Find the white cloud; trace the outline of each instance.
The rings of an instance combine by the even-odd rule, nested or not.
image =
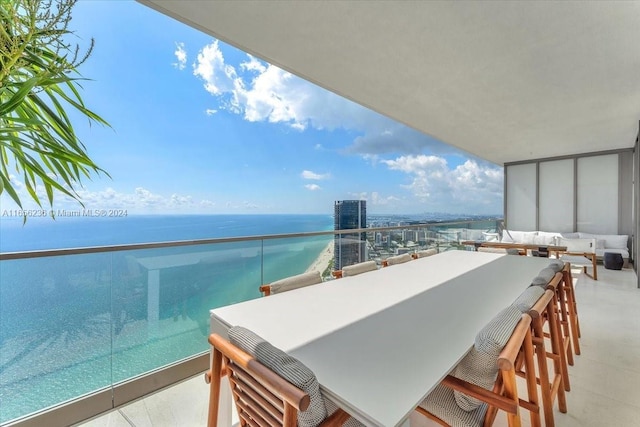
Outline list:
[[[301,173],[301,177],[305,179],[314,180],[324,180],[329,178],[331,174],[320,174],[307,170],[305,170]]]
[[[206,108],[205,113],[207,116],[211,116],[217,113],[219,111],[215,109],[207,109]]]
[[[495,166],[480,163],[474,160],[468,160],[452,169],[444,158],[433,156],[419,155],[417,156],[402,156],[392,160],[380,161],[392,170],[397,170],[407,174],[411,177],[411,183],[402,186],[409,190],[416,199],[425,205],[425,210],[459,212],[464,210],[468,213],[494,213],[502,211],[503,183],[503,173],[501,169]]]
[[[211,44],[206,46],[198,53],[195,64],[193,65],[194,69],[193,73],[205,81],[205,89],[213,95],[217,95],[234,90],[234,85],[235,71],[233,67],[225,64],[223,55],[218,46],[217,40]]]
[[[183,70],[186,66],[187,58],[187,53],[184,48],[184,43],[180,42],[181,43],[176,43],[176,49],[174,52],[175,57],[176,55],[177,62],[172,65],[179,70]]]
[[[337,95],[279,68],[247,54],[247,60],[235,66],[226,62],[218,40],[215,40],[201,49],[194,64],[194,75],[203,80],[205,89],[221,102],[218,107],[243,116],[245,120],[252,122],[282,123],[300,131],[310,128],[321,130],[345,129],[361,133],[344,152],[361,155],[400,154],[421,154],[427,152],[438,154],[461,154],[459,150]]]
[[[393,202],[401,201],[401,199],[397,197],[392,195],[387,196],[383,196],[378,192],[374,191],[370,193],[366,192],[354,193],[349,193],[350,197],[351,197],[357,200],[365,200],[369,206],[374,206],[378,207],[388,205]]]
[[[245,120],[253,122],[266,121],[273,123],[282,123],[300,131],[308,128],[332,130],[339,128],[377,134],[392,126],[398,126],[394,121],[289,73],[273,65],[263,62],[248,54],[248,59],[237,66],[226,63],[218,40],[214,41],[200,49],[194,67],[194,75],[203,80],[205,89],[220,100],[219,108],[242,115]]]
[[[143,187],[136,187],[133,192],[120,192],[110,187],[101,190],[93,191],[81,187],[77,192],[78,196],[84,205],[84,209],[125,209],[131,214],[154,213],[203,213],[210,212],[215,203],[209,200],[195,200],[191,195],[187,195],[175,193],[167,196],[153,192]],[[83,208],[79,203],[70,197],[58,192],[55,196],[53,209],[77,210]],[[23,182],[12,176],[12,181],[23,203],[24,209],[38,209],[37,205],[30,197]],[[46,209],[48,210],[46,192],[40,184],[35,190]],[[3,207],[16,205],[3,191],[1,198]]]
[[[304,187],[311,191],[313,191],[320,190],[321,188],[319,185],[315,184],[308,184]]]

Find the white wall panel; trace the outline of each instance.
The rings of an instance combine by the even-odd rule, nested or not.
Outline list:
[[[506,227],[511,230],[518,230],[531,231],[536,230],[536,164],[511,165],[506,167],[507,181],[506,197],[507,202],[505,218],[506,220]]]
[[[618,153],[600,156],[584,157],[578,159],[577,184],[577,230],[597,234],[618,234],[618,204],[619,190]]]
[[[539,166],[539,229],[543,231],[558,232],[572,232],[574,224],[574,160],[571,159],[541,162]]]

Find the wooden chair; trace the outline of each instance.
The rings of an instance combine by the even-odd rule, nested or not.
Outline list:
[[[571,270],[571,263],[565,263],[565,267],[562,271],[563,276],[562,289],[565,295],[565,302],[567,307],[567,311],[570,330],[574,353],[577,355],[581,354],[579,339],[581,336],[580,326],[577,307],[577,303],[575,295],[575,289],[573,285],[573,280]]]
[[[596,251],[596,239],[570,239],[559,237],[557,239],[557,245],[567,247],[566,251],[557,251],[558,258],[563,261],[570,263],[574,266],[579,266],[583,268],[584,274],[590,277],[594,280],[597,280],[597,265],[595,249]],[[588,266],[592,268],[593,274],[589,274],[587,270]]]
[[[415,410],[421,414],[443,426],[464,425],[491,426],[495,419],[498,410],[504,410],[507,414],[508,426],[513,427],[520,427],[521,423],[519,408],[520,404],[516,383],[516,360],[521,351],[528,355],[533,354],[531,330],[531,318],[527,313],[522,315],[497,359],[498,375],[491,390],[455,376],[455,367],[452,375],[447,375],[443,380]],[[482,403],[479,407],[471,411],[462,408],[457,402],[455,392],[459,392],[474,399],[478,399]],[[538,410],[533,407],[537,405],[537,398],[535,392],[528,398],[533,402],[530,406],[531,412],[532,425],[539,426],[540,422]],[[526,357],[525,362],[525,371],[529,374],[528,381],[535,383],[535,367],[532,357]],[[517,308],[510,308],[518,312]]]
[[[409,253],[405,253],[405,254],[398,255],[391,257],[388,258],[382,262],[382,267],[387,267],[393,265],[404,263],[412,260],[413,259],[411,255]]]
[[[558,273],[549,284],[550,289],[545,290],[536,286],[531,286],[513,303],[522,311],[530,315],[532,319],[531,325],[532,337],[538,370],[538,375],[535,383],[527,384],[528,388],[536,387],[536,383],[540,386],[545,420],[545,427],[553,427],[555,424],[553,412],[553,403],[557,399],[560,412],[566,413],[567,409],[565,393],[563,369],[567,367],[562,365],[563,360],[562,339],[559,333],[559,324],[554,303],[554,292],[553,287],[557,286],[562,279],[562,274]],[[518,368],[516,373],[521,376],[527,378],[526,373],[520,370],[525,356],[521,354],[516,364]],[[547,359],[551,359],[553,363],[553,379],[549,381],[549,376]],[[541,296],[527,308],[531,300],[527,298],[527,293]],[[545,338],[548,334],[550,341],[550,351],[547,351]],[[549,334],[544,333],[545,322],[548,326]]]
[[[549,279],[543,278],[547,281],[544,283],[536,283],[536,279],[541,279],[541,276],[535,278],[533,283],[543,286],[545,289],[553,291],[553,322],[555,322],[557,331],[557,341],[560,347],[560,366],[562,370],[562,381],[565,391],[571,391],[571,384],[569,378],[569,365],[573,365],[573,353],[571,349],[571,341],[569,329],[569,317],[567,309],[565,292],[561,284],[561,279],[564,274],[560,271],[551,275]],[[545,314],[545,321],[550,322],[550,314]],[[551,338],[551,331],[545,332],[545,337]],[[541,275],[544,271],[550,269],[543,269]]]
[[[265,297],[272,294],[279,293],[295,289],[320,283],[322,282],[321,272],[313,271],[289,277],[258,287]]]
[[[366,272],[373,271],[378,269],[376,262],[372,260],[343,267],[343,269],[332,272],[332,274],[335,278],[339,278],[358,275]]]
[[[208,337],[213,349],[211,369],[205,374],[205,380],[210,386],[208,421],[208,427],[217,427],[221,378],[227,376],[229,380],[234,401],[240,420],[240,426],[273,426],[294,427],[298,425],[298,413],[309,408],[311,400],[309,394],[289,382],[261,363],[253,356],[216,334],[212,334]],[[328,427],[341,426],[348,421],[355,422],[344,410],[338,408],[320,423],[318,427]]]

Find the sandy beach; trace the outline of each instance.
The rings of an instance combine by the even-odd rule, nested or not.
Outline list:
[[[308,268],[305,272],[318,271],[322,274],[327,267],[329,263],[334,256],[334,242],[332,239],[322,251],[316,259]]]

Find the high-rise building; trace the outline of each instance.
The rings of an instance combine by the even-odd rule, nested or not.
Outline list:
[[[359,233],[336,235],[334,239],[335,270],[340,270],[345,266],[356,264],[367,260],[367,255],[366,232]],[[334,202],[334,218],[335,230],[357,229],[366,228],[366,201],[362,200],[344,200]]]

